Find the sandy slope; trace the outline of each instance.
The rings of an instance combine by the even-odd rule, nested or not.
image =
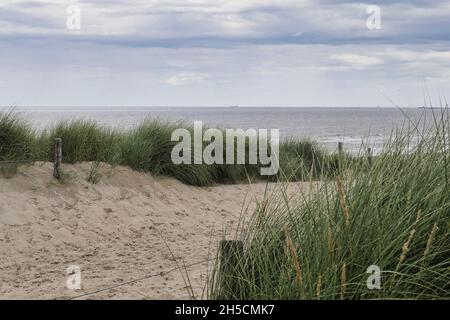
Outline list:
[[[22,166],[16,176],[10,179],[0,178],[0,298],[69,298],[121,284],[150,275],[154,276],[144,280],[103,291],[82,298],[137,298],[166,299],[189,298],[181,273],[176,267],[176,263],[189,265],[212,258],[217,241],[226,229],[228,234],[235,229],[241,212],[253,210],[256,197],[261,199],[267,184],[261,183],[251,185],[228,185],[200,188],[185,185],[173,179],[157,178],[122,167],[111,168],[103,165],[101,181],[95,185],[86,181],[90,167],[88,163],[65,167],[72,177],[62,184],[52,178],[52,168],[50,162],[29,166]],[[200,263],[187,268],[197,298],[201,297],[207,275],[208,263]],[[80,266],[82,274],[82,290],[67,290],[66,285],[66,268],[72,264]]]

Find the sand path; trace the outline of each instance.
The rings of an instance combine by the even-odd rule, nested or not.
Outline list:
[[[198,263],[214,257],[217,242],[225,232],[230,235],[236,228],[241,212],[252,212],[255,206],[255,199],[262,199],[266,186],[265,182],[248,185],[225,185],[201,188],[185,185],[176,180],[167,178],[157,178],[122,167],[103,166],[101,179],[96,185],[86,181],[91,165],[87,163],[64,166],[71,176],[62,184],[51,177],[52,167],[50,163],[19,167],[19,173],[11,179],[0,178],[0,299],[69,298],[100,290],[101,291],[79,299],[169,299],[190,298],[181,274],[176,264],[190,266],[186,268],[197,299],[202,297],[211,263]],[[67,268],[71,265],[80,266],[82,285],[80,290],[70,290],[66,288]],[[295,188],[302,187],[301,182],[289,186]],[[125,283],[149,276],[153,276],[133,283]]]

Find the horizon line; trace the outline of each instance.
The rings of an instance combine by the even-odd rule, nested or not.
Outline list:
[[[440,107],[424,106],[378,106],[356,106],[334,105],[301,105],[297,106],[293,105],[20,105],[1,105],[0,109],[41,108],[227,108],[231,109],[248,108],[407,108],[411,109],[422,108],[438,108]]]

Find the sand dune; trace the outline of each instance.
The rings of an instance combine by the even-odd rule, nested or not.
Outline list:
[[[49,162],[19,167],[19,173],[11,179],[0,178],[0,299],[23,298],[71,298],[92,292],[99,292],[78,298],[83,299],[129,298],[164,299],[190,298],[182,274],[176,265],[185,265],[196,297],[201,298],[211,263],[203,262],[214,257],[216,243],[225,233],[232,234],[242,213],[249,214],[255,208],[255,199],[261,199],[266,187],[265,182],[248,185],[225,185],[201,188],[185,185],[173,179],[157,178],[122,167],[112,168],[106,165],[101,166],[101,179],[96,185],[86,181],[91,165],[87,163],[64,166],[68,176],[63,184],[52,178],[52,166]],[[66,289],[67,269],[69,265],[78,265],[81,270],[82,287],[79,291]],[[302,187],[299,182],[288,187]],[[276,188],[276,184],[270,184],[269,188]],[[127,283],[136,279],[143,279],[137,282]]]

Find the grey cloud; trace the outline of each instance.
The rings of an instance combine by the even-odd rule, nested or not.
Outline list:
[[[282,1],[276,6],[267,0],[232,2],[238,5],[227,5],[225,0],[207,2],[197,1],[192,5],[178,1],[153,2],[136,0],[102,1],[80,1],[82,9],[82,29],[74,33],[65,29],[65,6],[43,3],[36,5],[26,2],[1,7],[0,20],[20,28],[0,30],[0,58],[3,76],[1,104],[15,103],[56,104],[176,104],[261,104],[304,105],[310,103],[326,105],[383,105],[373,86],[400,89],[412,100],[419,101],[420,92],[414,91],[424,79],[431,79],[449,89],[450,69],[449,53],[450,49],[450,5],[443,1],[369,1],[365,4],[357,1],[311,1],[311,6],[298,6],[296,1]],[[366,6],[370,3],[382,6],[382,30],[369,31],[366,27]]]
[[[57,26],[54,21],[51,20],[44,16],[40,16],[35,14],[32,14],[25,12],[19,8],[0,7],[0,22],[8,22],[16,26],[23,26],[37,28],[54,28]],[[42,8],[39,5],[38,8]]]
[[[166,2],[157,6],[144,5],[140,2],[133,6],[133,2],[118,1],[114,2],[95,1],[89,0],[81,3],[89,6],[82,11],[90,18],[82,20],[84,24],[79,37],[65,36],[58,38],[62,41],[95,41],[101,44],[136,47],[220,47],[262,44],[332,44],[336,45],[374,43],[428,43],[450,40],[450,7],[444,1],[413,1],[406,3],[398,1],[372,1],[382,6],[382,22],[383,30],[368,30],[365,25],[367,16],[364,3],[356,1],[320,1],[319,5],[305,6],[295,6],[295,2],[284,2],[280,6],[266,4],[223,10],[202,11],[177,2]],[[0,13],[0,19],[16,24],[53,29],[55,35],[61,32],[61,22],[56,23],[39,14],[39,10],[33,15],[5,7]],[[27,34],[11,33],[3,36],[14,37],[27,37]],[[126,25],[125,32],[120,24]],[[427,10],[419,10],[423,5]],[[30,34],[29,37],[40,37]],[[210,5],[203,4],[209,9]]]

